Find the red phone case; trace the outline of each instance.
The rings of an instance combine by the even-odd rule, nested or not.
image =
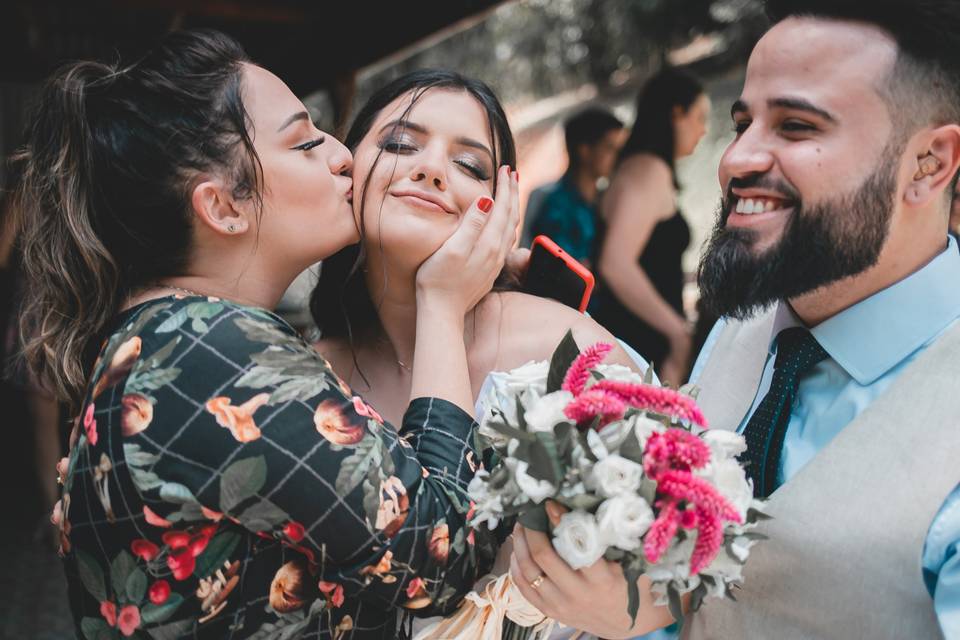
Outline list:
[[[584,281],[585,286],[582,298],[578,306],[578,310],[582,313],[586,311],[591,295],[595,285],[595,278],[592,272],[566,252],[547,236],[543,235],[535,237],[531,246],[531,251],[537,245],[539,245],[550,254],[562,260],[567,268],[574,272],[578,277]]]

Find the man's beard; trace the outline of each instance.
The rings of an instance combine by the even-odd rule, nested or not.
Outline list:
[[[750,248],[757,239],[755,230],[740,228],[724,228],[732,200],[729,195],[718,216],[718,222],[700,262],[698,279],[704,310],[716,315],[744,319],[782,299],[794,298],[847,277],[856,275],[875,265],[888,235],[896,183],[895,177],[896,155],[885,151],[883,156],[889,158],[854,193],[822,204],[806,207],[798,197],[780,240],[760,254],[753,254]]]

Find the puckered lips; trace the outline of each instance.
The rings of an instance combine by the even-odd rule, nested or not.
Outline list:
[[[726,222],[726,227],[750,228],[764,225],[782,219],[794,209],[795,201],[777,192],[755,189],[731,189],[731,196],[728,200],[730,208]]]
[[[404,202],[406,205],[429,211],[453,215],[457,215],[455,209],[442,198],[438,195],[424,191],[413,189],[398,189],[390,191],[390,195]]]

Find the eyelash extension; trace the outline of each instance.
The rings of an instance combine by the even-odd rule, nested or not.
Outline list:
[[[400,140],[389,138],[380,142],[378,146],[384,151],[395,154],[402,154],[416,151],[417,147]],[[466,170],[476,179],[483,181],[489,180],[490,176],[481,168],[469,162],[461,160],[454,161]]]
[[[483,181],[490,179],[490,176],[485,173],[481,168],[473,165],[469,163],[462,161],[457,161],[458,164],[463,167],[467,170],[477,179]]]
[[[316,139],[315,139],[296,146],[292,147],[293,150],[307,151],[324,143],[325,141],[325,137],[321,137]]]
[[[390,153],[400,153],[414,150],[414,146],[401,142],[388,140],[381,145],[382,149]]]

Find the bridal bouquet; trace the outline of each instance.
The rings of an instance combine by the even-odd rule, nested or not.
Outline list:
[[[706,596],[730,596],[753,543],[764,536],[751,530],[765,516],[736,457],[747,448],[741,435],[725,431],[711,431],[688,389],[675,390],[653,384],[650,371],[645,378],[624,367],[601,362],[613,346],[599,342],[581,353],[569,332],[549,362],[531,363],[511,372],[497,390],[479,431],[500,458],[494,469],[479,471],[468,489],[475,504],[472,524],[494,527],[504,518],[517,517],[524,526],[542,531],[550,530],[543,501],[553,499],[570,510],[550,533],[556,551],[573,568],[585,567],[602,558],[620,563],[629,589],[628,613],[635,619],[639,608],[638,577],[647,575],[660,604],[668,604],[674,617],[681,620],[680,595],[691,592],[691,604],[695,610]]]

